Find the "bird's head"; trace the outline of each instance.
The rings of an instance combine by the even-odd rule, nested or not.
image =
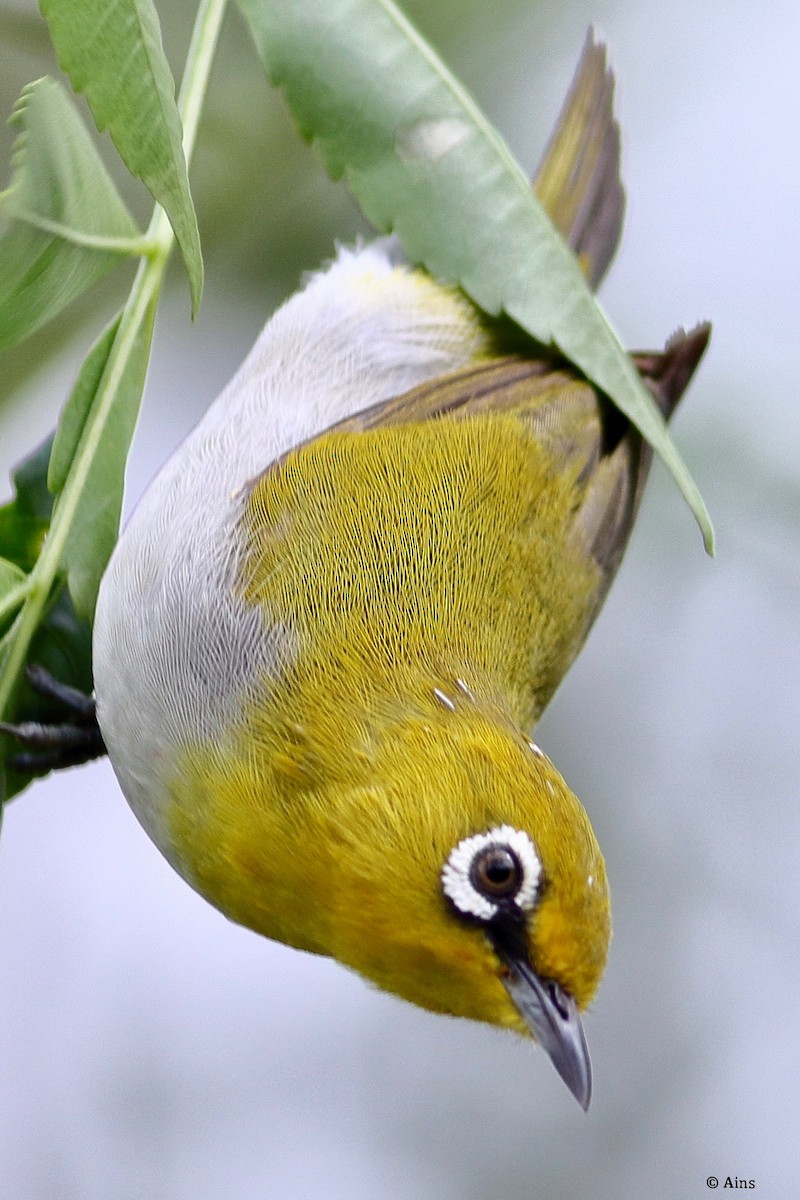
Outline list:
[[[546,1051],[581,1105],[588,1106],[591,1085],[589,1061],[579,1016],[593,997],[604,968],[610,935],[609,900],[603,860],[585,811],[547,757],[512,722],[502,706],[477,701],[464,682],[447,689],[429,685],[394,690],[375,703],[313,705],[319,719],[275,736],[272,726],[246,729],[238,748],[223,754],[218,743],[183,758],[174,770],[169,821],[172,859],[193,885],[233,919],[277,940],[338,959],[386,990],[431,1010],[491,1023],[532,1036]],[[263,750],[256,759],[247,750],[255,740]]]
[[[332,824],[327,837],[337,856],[336,884],[328,894],[330,952],[388,990],[427,1008],[509,1027],[532,1036],[546,1051],[581,1105],[588,1106],[591,1085],[589,1061],[579,1015],[593,997],[604,968],[610,936],[609,898],[603,859],[584,809],[546,756],[501,714],[482,711],[463,697],[440,692],[429,709],[385,723],[379,742],[372,747],[370,780],[352,789],[345,804],[326,805]]]

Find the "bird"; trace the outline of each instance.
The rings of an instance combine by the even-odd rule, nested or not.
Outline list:
[[[612,929],[605,863],[585,809],[533,737],[535,724],[584,642],[626,548],[652,455],[631,423],[556,349],[536,344],[507,319],[482,314],[463,292],[406,261],[394,236],[338,250],[269,320],[237,374],[152,482],[124,528],[101,583],[94,622],[95,746],[105,747],[124,795],[156,846],[191,886],[236,923],[304,951],[331,956],[379,987],[426,1009],[512,1029],[538,1042],[584,1110],[593,1089],[583,1018],[604,973]],[[552,221],[573,249],[592,288],[600,283],[619,243],[624,210],[619,133],[605,48],[590,35],[533,185]],[[666,418],[671,415],[702,357],[710,332],[705,324],[633,359]]]

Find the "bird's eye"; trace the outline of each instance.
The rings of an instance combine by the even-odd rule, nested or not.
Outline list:
[[[492,845],[475,855],[472,862],[471,881],[477,889],[490,899],[511,897],[517,891],[522,880],[522,869],[518,859],[508,847],[500,845]]]
[[[449,855],[441,876],[443,891],[456,909],[463,915],[489,921],[504,907],[513,906],[524,911],[532,910],[537,900],[541,874],[541,864],[532,841],[526,833],[509,826],[501,826],[484,833],[463,839]]]

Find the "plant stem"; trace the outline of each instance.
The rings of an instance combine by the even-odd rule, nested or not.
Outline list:
[[[28,579],[26,578],[10,591],[8,591],[0,602],[0,625],[17,607],[21,606],[28,594],[30,589],[30,584]]]
[[[41,553],[29,577],[27,598],[12,627],[0,676],[0,716],[4,713],[26,659],[31,641],[56,582],[67,541],[77,512],[84,486],[102,438],[119,387],[140,334],[144,332],[149,341],[156,302],[162,286],[165,268],[174,240],[174,233],[164,210],[156,204],[143,244],[148,250],[139,265],[96,397],[93,418],[72,464],[67,480],[56,505],[51,525]],[[204,98],[227,0],[200,0],[178,100],[178,107],[184,129],[183,146],[187,164],[191,158]]]
[[[144,237],[127,238],[89,234],[33,213],[21,211],[14,214],[14,219],[44,232],[51,233],[74,245],[103,252],[108,252],[133,257],[147,256],[154,249]]]
[[[188,166],[191,161],[200,116],[222,22],[228,0],[201,0],[198,11],[187,56],[187,61],[177,101],[183,127],[183,148]]]

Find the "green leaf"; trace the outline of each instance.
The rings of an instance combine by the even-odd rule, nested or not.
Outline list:
[[[158,16],[152,0],[41,0],[40,6],[47,21],[60,64],[77,92],[84,92],[99,131],[108,130],[119,153],[131,173],[142,180],[169,217],[189,275],[193,313],[198,308],[202,291],[203,267],[196,217],[190,191],[174,82],[162,46]]]
[[[27,575],[16,563],[0,557],[0,636],[4,633],[24,599],[24,593],[20,585],[26,584]]]
[[[48,529],[53,501],[46,484],[47,468],[53,439],[51,435],[14,469],[12,476],[16,497],[0,509],[0,556],[12,562],[24,572],[30,571],[37,560]]]
[[[31,571],[40,552],[48,529],[48,522],[34,516],[20,514],[14,505],[7,505],[0,509],[0,546],[6,556],[24,571]]]
[[[30,644],[29,661],[44,666],[53,677],[90,695],[92,688],[92,636],[91,625],[77,616],[66,588],[60,590],[37,629]],[[23,679],[16,690],[13,709],[15,721],[35,721],[46,723],[62,720],[64,715],[57,704],[34,693]],[[32,774],[15,772],[8,764],[8,758],[20,749],[13,739],[0,735],[0,806],[32,782]],[[4,661],[3,645],[0,641],[0,669]]]
[[[153,304],[137,332],[115,391],[114,401],[104,425],[100,439],[80,484],[80,500],[71,522],[61,562],[77,613],[88,620],[92,619],[101,578],[118,536],[123,495],[125,465],[137,418],[146,375],[155,309]],[[63,412],[54,441],[47,482],[57,496],[66,484],[72,464],[90,427],[106,369],[119,328],[119,315],[103,332],[89,351]]]
[[[92,404],[105,368],[119,325],[120,318],[119,313],[100,335],[89,351],[81,367],[75,384],[60,417],[53,444],[48,467],[47,486],[50,493],[56,495],[63,489],[73,459],[76,453],[90,413]]]
[[[0,349],[17,343],[39,328],[119,263],[119,251],[105,248],[109,240],[137,238],[138,232],[63,87],[47,77],[25,87],[10,121],[19,131],[15,145],[11,187],[0,196],[0,213],[11,221],[0,243]]]
[[[20,464],[13,473],[15,497],[0,510],[0,556],[7,561],[0,561],[0,584],[16,571],[14,586],[26,578],[24,570],[33,565],[48,527],[53,501],[46,484],[49,460],[53,441],[52,435]],[[77,617],[66,587],[57,590],[32,640],[29,661],[45,665],[57,679],[88,692],[92,689],[91,648],[91,628],[88,622]],[[23,681],[15,690],[12,711],[17,720],[46,720],[59,717],[51,702],[36,696]],[[30,774],[21,775],[8,768],[7,759],[17,748],[10,739],[0,736],[0,803],[22,789],[30,780]],[[9,647],[6,625],[11,613],[0,624],[0,672],[4,666]],[[28,547],[26,541],[29,532],[34,530],[39,544],[36,548]],[[25,547],[25,557],[32,559],[29,564],[21,561],[20,547]],[[0,611],[5,593],[0,585]]]
[[[54,435],[50,434],[14,468],[11,476],[15,492],[15,500],[11,503],[20,513],[48,522],[52,513],[53,499],[47,487],[47,470],[53,443]]]
[[[16,564],[0,557],[0,599],[4,596],[26,578],[25,572],[19,568]]]
[[[469,96],[390,0],[237,0],[250,25],[261,58],[275,83],[282,87],[303,135],[313,140],[333,178],[343,177],[377,230],[398,232],[410,260],[421,263],[440,280],[460,285],[487,314],[507,313],[540,343],[554,344],[620,407],[664,459],[697,518],[710,551],[714,535],[705,506],[665,427],[664,420],[586,283],[575,258],[549,220],[512,153]]]

